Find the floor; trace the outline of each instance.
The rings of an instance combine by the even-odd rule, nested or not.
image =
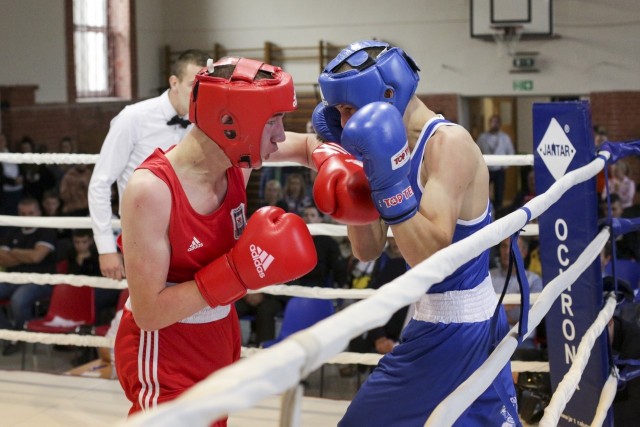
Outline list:
[[[78,354],[77,350],[63,351],[48,345],[37,345],[34,358],[31,344],[26,344],[25,372],[21,370],[22,352],[7,356],[0,356],[0,411],[3,415],[0,425],[10,427],[34,427],[49,426],[56,427],[115,426],[125,418],[129,406],[116,380],[98,378],[98,372],[89,370],[82,376],[65,374],[74,368],[71,362]],[[365,375],[344,376],[339,373],[341,365],[326,365],[322,373],[318,370],[310,375],[305,382],[305,398],[302,406],[301,425],[313,427],[336,425]],[[280,398],[276,396],[265,400],[249,410],[234,413],[229,419],[228,427],[274,427],[279,425]]]
[[[82,368],[83,375],[70,375],[69,370],[77,373],[78,369],[71,363],[79,354],[75,347],[63,348],[40,344],[32,354],[32,344],[26,344],[25,371],[21,370],[22,352],[7,356],[0,355],[0,411],[3,415],[0,424],[4,427],[55,427],[116,426],[125,419],[129,406],[117,380],[100,378],[100,369]],[[324,369],[313,372],[304,382],[305,390],[300,425],[306,427],[323,427],[336,425],[367,374],[358,372],[354,365],[349,375],[344,373],[345,365],[325,365]],[[228,427],[279,427],[280,398],[275,396],[266,399],[250,409],[231,414]]]

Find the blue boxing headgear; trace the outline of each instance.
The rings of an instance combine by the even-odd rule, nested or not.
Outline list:
[[[380,41],[366,40],[353,43],[341,51],[325,68],[318,79],[325,105],[334,106],[340,104],[347,104],[360,108],[370,103],[379,101],[391,103],[403,114],[418,85],[419,77],[418,73],[419,69],[414,60],[402,50]],[[374,58],[370,53],[371,50],[380,51]]]

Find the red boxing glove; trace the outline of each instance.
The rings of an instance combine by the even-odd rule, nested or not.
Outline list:
[[[329,215],[339,222],[350,225],[362,225],[371,223],[379,218],[379,214],[373,203],[371,196],[371,190],[361,162],[336,143],[326,143],[317,147],[311,155],[318,172],[313,189],[313,196],[318,209],[322,212]]]
[[[311,234],[301,217],[277,207],[269,206],[260,209],[251,216],[240,238],[231,250],[197,272],[194,278],[200,292],[211,307],[229,304],[243,297],[249,289],[256,289],[293,280],[306,274],[314,268],[317,262],[317,254]]]

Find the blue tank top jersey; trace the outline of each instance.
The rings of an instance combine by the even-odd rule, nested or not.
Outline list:
[[[472,289],[480,283],[488,276],[489,260],[489,248],[479,256],[463,265],[441,282],[431,287],[428,293],[441,293],[447,291]],[[427,143],[430,138],[440,126],[459,126],[438,115],[426,123],[421,133],[417,143],[411,155],[411,169],[409,178],[418,202],[422,199],[424,187],[420,184],[419,174]],[[484,214],[476,219],[467,221],[458,219],[453,236],[453,243],[462,240],[491,223],[491,212],[489,202],[487,200],[487,208]]]

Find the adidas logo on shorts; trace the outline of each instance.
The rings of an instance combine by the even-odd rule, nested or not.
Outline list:
[[[264,278],[267,270],[275,258],[267,252],[258,246],[251,244],[249,248],[256,270],[260,278]]]
[[[188,252],[190,252],[201,247],[203,247],[203,244],[194,236],[191,243],[189,249],[188,247]]]

